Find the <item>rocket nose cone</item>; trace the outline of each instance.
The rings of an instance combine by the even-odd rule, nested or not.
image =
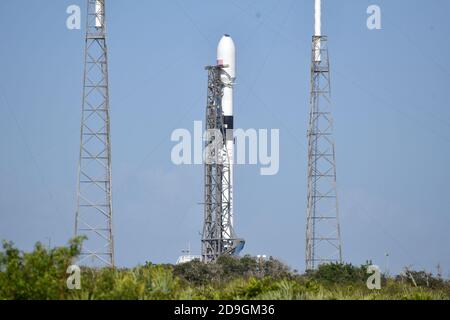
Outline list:
[[[218,45],[218,54],[220,50],[220,52],[227,51],[235,51],[235,47],[234,42],[230,35],[226,34],[221,38],[221,39]]]
[[[226,69],[230,76],[235,78],[235,53],[236,55],[235,45],[233,39],[226,33],[221,39],[218,45],[217,52],[217,63],[230,66]]]

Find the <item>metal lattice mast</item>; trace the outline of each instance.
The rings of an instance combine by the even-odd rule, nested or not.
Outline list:
[[[222,66],[210,66],[206,68],[208,71],[208,89],[206,115],[206,130],[207,136],[206,141],[204,205],[204,222],[202,238],[202,260],[205,262],[211,262],[216,260],[220,256],[226,254],[234,254],[241,250],[244,243],[244,239],[237,239],[230,218],[231,197],[230,172],[231,161],[227,157],[225,138],[227,134],[231,134],[226,129],[221,103],[225,85],[221,79],[221,77],[224,73]]]
[[[87,26],[85,42],[85,57],[80,149],[78,173],[77,206],[75,226],[75,233],[77,237],[83,235],[87,237],[83,244],[78,263],[98,267],[114,267],[114,249],[112,227],[111,163],[110,123],[108,79],[108,60],[106,40],[105,5],[105,0],[87,0]]]
[[[327,40],[327,36],[314,36],[312,42],[311,85],[310,114],[308,135],[308,180],[307,203],[306,250],[306,269],[311,270],[323,263],[342,263],[342,255],[338,203],[336,187],[336,177],[335,146],[333,136],[333,121],[331,109],[330,84],[330,72]]]

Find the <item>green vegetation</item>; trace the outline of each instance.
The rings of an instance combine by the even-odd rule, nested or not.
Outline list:
[[[315,271],[300,275],[282,263],[274,259],[261,260],[248,256],[240,258],[222,257],[216,263],[207,265],[197,261],[179,265],[157,265],[149,263],[130,269],[99,269],[81,268],[81,290],[69,290],[66,284],[68,267],[79,253],[82,239],[78,238],[70,241],[67,247],[48,249],[38,242],[33,252],[25,253],[20,251],[10,242],[3,242],[3,249],[0,253],[0,299],[193,299],[269,299],[396,299],[400,300],[411,299],[427,300],[432,299],[450,299],[450,282],[425,272],[410,271],[407,276],[387,277],[383,276],[381,290],[370,290],[366,288],[367,272],[367,265],[357,267],[350,264],[336,264],[324,265]]]

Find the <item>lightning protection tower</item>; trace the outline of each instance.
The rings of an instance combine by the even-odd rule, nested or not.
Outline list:
[[[338,263],[342,262],[341,240],[336,182],[335,147],[333,136],[333,121],[331,107],[330,82],[330,68],[327,41],[327,37],[321,35],[321,0],[316,0],[315,11],[315,34],[312,39],[311,84],[309,127],[307,135],[308,139],[308,179],[307,202],[306,251],[306,269],[311,270],[324,263]]]
[[[87,22],[85,43],[84,85],[83,90],[80,148],[78,172],[77,205],[75,224],[75,236],[86,236],[88,240],[84,241],[78,263],[95,267],[114,267],[114,248],[112,228],[111,162],[110,123],[108,77],[108,59],[106,39],[105,0],[87,0]]]

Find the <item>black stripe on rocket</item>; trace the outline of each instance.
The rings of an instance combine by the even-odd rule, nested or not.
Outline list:
[[[226,131],[226,140],[233,140],[234,119],[234,117],[233,116],[225,115],[223,117],[223,121],[224,127]]]

